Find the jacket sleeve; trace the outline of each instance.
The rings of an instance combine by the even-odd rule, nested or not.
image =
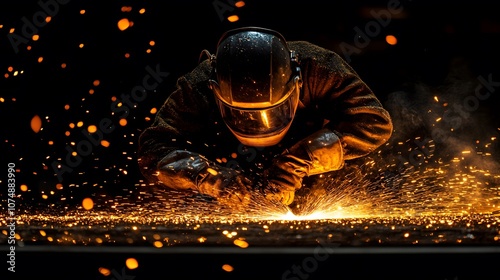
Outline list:
[[[219,166],[207,159],[202,155],[187,151],[191,149],[196,150],[192,139],[199,139],[196,134],[203,131],[203,127],[207,127],[207,117],[212,109],[207,95],[203,93],[204,81],[210,70],[208,62],[204,61],[197,66],[193,71],[179,78],[175,89],[159,110],[152,125],[144,130],[139,137],[138,148],[138,162],[141,173],[150,182],[166,186],[173,189],[199,189],[201,182],[220,171]]]
[[[337,170],[343,167],[345,161],[358,158],[367,155],[386,142],[392,134],[393,126],[389,113],[383,107],[381,103],[371,89],[347,63],[335,52],[304,42],[298,42],[290,48],[297,48],[299,53],[309,54],[304,57],[300,57],[303,80],[303,95],[301,101],[303,106],[318,110],[325,120],[323,129],[303,139],[289,149],[288,153],[304,160],[305,168],[305,175],[310,175]]]

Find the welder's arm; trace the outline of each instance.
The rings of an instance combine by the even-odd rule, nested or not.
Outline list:
[[[265,175],[271,188],[271,198],[278,200],[287,205],[292,204],[294,197],[294,192],[301,188],[303,178],[307,176],[341,169],[344,163],[342,147],[339,137],[335,133],[330,130],[325,128],[312,134],[299,142],[274,159],[272,166],[267,170]]]
[[[314,108],[314,111],[322,115],[324,120],[323,128],[302,140],[276,159],[268,173],[272,185],[276,185],[282,196],[284,201],[287,205],[293,201],[293,191],[301,187],[302,179],[306,176],[342,169],[346,161],[366,156],[387,141],[392,133],[392,122],[390,116],[372,91],[357,74],[339,55],[323,49],[306,42],[298,42],[292,47],[298,49],[310,49],[317,53],[324,53],[314,59],[301,60],[302,77],[304,82],[302,103],[305,108]]]

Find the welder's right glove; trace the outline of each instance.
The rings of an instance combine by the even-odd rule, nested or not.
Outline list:
[[[343,149],[338,136],[332,131],[326,128],[318,131],[300,141],[274,159],[270,168],[263,173],[268,183],[268,193],[267,197],[272,200],[276,200],[286,205],[293,203],[295,191],[301,188],[303,178],[307,176],[337,170],[342,168],[344,164]]]
[[[265,184],[267,184],[264,191],[267,199],[273,201],[282,203],[289,206],[294,200],[295,191],[301,188],[302,184],[302,178],[306,175],[305,170],[306,166],[302,160],[289,153],[285,153],[275,158],[270,168],[264,172]]]
[[[182,190],[190,189],[195,190],[202,194],[208,195],[229,206],[242,206],[247,205],[250,201],[250,192],[252,184],[251,180],[237,170],[221,166],[196,153],[182,150],[174,150],[167,155],[158,163],[159,179],[165,186],[173,189]]]

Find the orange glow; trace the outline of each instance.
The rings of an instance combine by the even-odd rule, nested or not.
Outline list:
[[[100,267],[98,270],[102,275],[107,276],[111,275],[111,271],[110,270],[106,268]]]
[[[80,14],[83,14],[81,15],[85,14],[86,11],[83,9],[81,11],[80,9]]]
[[[7,72],[12,72],[13,71],[13,67],[11,66],[9,66],[7,70],[9,71]]]
[[[77,122],[77,127],[82,127],[83,126],[83,122],[82,121],[78,121],[80,122]]]
[[[35,41],[37,41],[39,39],[39,35],[36,34],[32,36],[32,40]]]
[[[238,8],[240,8],[244,6],[245,6],[245,2],[243,1],[239,1],[235,3],[234,6]]]
[[[239,17],[236,15],[232,15],[230,16],[226,19],[230,22],[235,22],[239,20]]]
[[[163,243],[160,241],[156,241],[153,243],[154,247],[159,248],[163,247]]]
[[[228,264],[224,264],[222,267],[223,270],[227,272],[231,272],[235,269],[230,265]]]
[[[66,104],[64,107],[65,110],[69,110],[70,106],[69,104]]]
[[[93,208],[94,204],[92,199],[90,198],[85,198],[84,200],[83,198],[82,205],[85,210],[91,210]]]
[[[199,242],[199,243],[203,243],[208,239],[204,237],[201,237],[197,239]]]
[[[43,57],[39,57],[38,60],[39,64],[40,63],[43,61]]]
[[[7,74],[6,72],[4,75],[5,78],[8,78],[9,76],[8,72]]]
[[[54,143],[51,139],[49,142],[48,140],[48,145],[52,146]]]
[[[99,86],[100,82],[99,80],[94,80],[93,83],[94,86]]]
[[[118,24],[118,28],[122,31],[126,30],[129,26],[130,28],[130,23],[128,19],[126,18],[122,18],[124,19],[119,20],[117,26]]]
[[[151,40],[149,43],[150,46],[154,46],[155,45],[155,41]]]
[[[63,69],[67,67],[67,64],[66,63],[62,63],[61,65],[61,69],[62,67]]]
[[[237,246],[241,248],[246,248],[250,245],[247,242],[241,239],[235,239],[233,243]]]
[[[122,6],[121,9],[122,12],[128,12],[132,11],[132,7],[128,6]]]
[[[105,147],[109,147],[110,146],[110,142],[106,140],[102,140],[101,143],[102,146]]]
[[[87,129],[89,133],[95,133],[97,131],[97,127],[94,125],[89,125]]]
[[[41,130],[42,125],[42,121],[40,117],[37,115],[36,115],[32,118],[31,123],[31,127],[34,132],[37,133]]]
[[[80,45],[79,43],[79,48],[83,48],[84,46],[84,44],[82,42]]]
[[[122,126],[126,126],[127,124],[127,120],[123,118],[119,120],[119,124]]]
[[[210,174],[214,175],[214,176],[218,174],[219,173],[215,170],[209,167],[208,169],[207,167],[207,170]]]
[[[130,54],[128,53],[127,52],[124,56],[126,57],[124,58],[130,58]]]
[[[134,258],[128,258],[126,261],[126,265],[128,269],[134,269],[138,268],[139,264],[138,266],[138,261]]]
[[[397,43],[397,38],[395,36],[391,35],[387,35],[386,38],[386,42],[391,45],[396,45]]]
[[[28,190],[28,189],[27,185],[23,184],[20,186],[20,190],[24,192]]]
[[[151,114],[156,114],[157,110],[157,108],[152,108],[150,111]]]
[[[9,33],[14,33],[15,29],[16,28],[11,28],[9,31]]]
[[[61,190],[63,189],[63,185],[61,183],[57,183],[59,184],[56,184],[56,189]]]
[[[91,95],[94,94],[95,90],[94,92],[94,89],[90,89],[89,91],[89,95],[90,93]]]
[[[47,23],[51,21],[51,17],[49,16],[47,16],[45,20]]]
[[[144,14],[146,10],[144,9],[146,8],[141,8],[139,11],[140,14]]]

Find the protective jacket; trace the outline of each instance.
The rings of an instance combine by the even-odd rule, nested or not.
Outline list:
[[[341,169],[346,161],[362,157],[372,152],[388,140],[391,135],[393,127],[389,114],[372,91],[351,67],[335,52],[304,41],[288,41],[289,48],[298,54],[303,84],[301,89],[299,106],[292,124],[284,139],[276,145],[269,147],[247,147],[240,143],[224,124],[216,104],[214,94],[209,87],[208,80],[213,70],[209,59],[204,60],[193,70],[177,80],[177,88],[166,100],[158,112],[152,125],[142,132],[139,139],[138,162],[143,175],[150,182],[173,189],[182,190],[190,189],[217,196],[210,186],[224,182],[210,177],[215,174],[221,174],[225,178],[231,177],[231,171],[241,172],[251,178],[259,177],[271,166],[280,166],[301,177],[329,172]]]

